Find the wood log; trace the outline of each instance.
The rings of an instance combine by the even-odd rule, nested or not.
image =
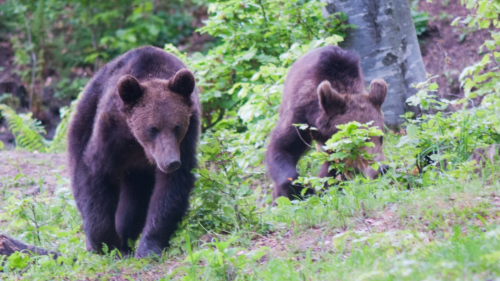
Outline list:
[[[60,253],[31,245],[25,244],[5,234],[0,234],[0,255],[4,255],[9,256],[16,252],[20,252],[27,253],[31,255],[32,253],[38,255],[51,255],[55,259],[62,254]]]

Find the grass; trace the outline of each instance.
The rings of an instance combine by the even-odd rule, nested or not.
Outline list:
[[[411,170],[412,161],[407,148],[393,148],[399,137],[391,134],[387,136],[386,155],[391,163],[398,162],[400,167],[377,181],[367,181],[359,178],[342,186],[342,190],[333,187],[322,196],[315,196],[303,201],[281,201],[277,207],[270,207],[270,182],[259,173],[261,194],[255,197],[259,206],[257,216],[265,231],[257,231],[253,228],[242,225],[229,232],[219,232],[215,229],[208,230],[200,237],[191,237],[181,230],[172,240],[172,245],[160,261],[130,258],[118,259],[115,251],[102,256],[86,252],[84,234],[81,228],[81,220],[72,198],[64,165],[64,155],[34,154],[15,152],[0,152],[0,168],[9,172],[0,176],[0,230],[21,241],[61,252],[63,256],[56,261],[44,256],[29,257],[24,255],[12,256],[4,261],[0,280],[245,280],[492,280],[500,278],[500,184],[498,180],[500,164],[488,165],[480,174],[450,172],[436,173],[417,188],[400,180],[401,170]]]

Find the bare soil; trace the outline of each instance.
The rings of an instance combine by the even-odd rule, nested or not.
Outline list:
[[[31,153],[23,151],[0,151],[0,200],[2,200],[3,194],[2,190],[5,188],[21,190],[25,195],[34,195],[40,192],[40,186],[53,192],[59,181],[68,179],[68,173],[66,167],[66,156],[62,154],[53,154]]]
[[[486,39],[490,37],[489,31],[466,27],[463,23],[456,27],[450,26],[451,22],[457,17],[464,18],[471,12],[461,5],[459,0],[435,0],[430,3],[426,0],[419,0],[419,10],[427,12],[429,16],[428,30],[423,35],[420,41],[421,50],[426,70],[432,76],[438,76],[435,82],[439,84],[438,95],[443,98],[452,99],[463,97],[463,91],[460,86],[458,78],[462,70],[480,60],[484,54],[480,47]]]

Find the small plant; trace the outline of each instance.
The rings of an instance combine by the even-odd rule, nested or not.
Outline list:
[[[371,137],[383,136],[383,132],[377,127],[371,126],[372,122],[364,124],[354,121],[336,127],[340,130],[330,138],[325,144],[322,151],[316,151],[311,154],[312,161],[319,163],[330,162],[329,170],[335,170],[338,174],[353,179],[354,167],[361,169],[371,166],[374,170],[378,170],[380,164],[373,161],[373,156],[364,149],[370,147],[374,147],[373,143],[369,141]],[[310,185],[317,191],[323,189],[326,182],[330,186],[339,180],[333,177],[326,178],[308,177],[300,177],[294,182],[305,186]],[[312,128],[305,124],[296,124],[297,128],[304,129],[314,130],[317,128]],[[305,188],[301,193],[305,194]]]
[[[406,136],[402,136],[396,147],[401,147],[409,143],[413,145],[416,156],[415,165],[419,173],[425,177],[424,173],[433,167],[437,167],[441,170],[452,170],[456,167],[466,167],[461,164],[466,162],[475,148],[489,145],[500,142],[500,121],[494,116],[498,116],[498,106],[500,102],[498,95],[484,93],[486,96],[480,106],[467,108],[468,98],[451,101],[440,99],[433,93],[437,91],[437,84],[430,82],[433,77],[416,86],[419,90],[416,95],[408,98],[407,102],[411,105],[420,107],[421,113],[416,119],[408,119],[406,127]],[[446,111],[449,106],[462,108],[455,112]],[[474,97],[482,90],[467,95]]]
[[[31,112],[24,114],[18,114],[8,106],[4,104],[0,104],[0,115],[7,119],[8,128],[12,133],[14,135],[16,148],[21,148],[33,152],[33,151],[44,152],[60,152],[65,150],[66,146],[66,135],[70,119],[78,101],[78,99],[72,102],[70,107],[64,107],[60,109],[61,115],[61,121],[56,128],[56,132],[54,136],[53,140],[46,140],[43,136],[45,129],[39,120],[33,118]],[[0,142],[0,149],[3,149],[3,143]]]
[[[6,118],[9,131],[10,129],[15,137],[15,143],[17,147],[21,147],[26,149],[29,151],[44,151],[48,144],[48,143],[42,136],[45,130],[40,121],[32,118],[31,112],[26,114],[15,114],[17,113],[5,104],[0,104],[0,112],[3,117]]]
[[[417,36],[420,37],[423,33],[427,31],[428,27],[429,15],[427,12],[419,11],[418,8],[418,1],[412,1],[411,4],[411,13]]]
[[[250,263],[258,260],[264,256],[269,249],[268,247],[264,247],[251,251],[249,251],[242,247],[231,247],[239,237],[232,237],[226,241],[219,241],[215,238],[214,242],[203,244],[206,248],[190,253],[183,262],[185,263],[189,263],[190,267],[182,270],[187,274],[185,280],[199,280],[199,277],[207,273],[213,278],[220,278],[224,280],[235,280],[240,271]],[[204,264],[203,266],[199,266],[200,263]]]
[[[199,168],[194,170],[198,175],[193,197],[191,201],[191,208],[189,217],[187,221],[189,230],[200,233],[210,230],[229,232],[233,229],[251,228],[259,231],[259,222],[257,214],[257,208],[252,202],[255,196],[259,196],[258,192],[251,189],[252,181],[255,179],[251,173],[245,173],[235,159],[240,152],[228,146],[229,140],[237,136],[226,131],[218,131],[213,133],[207,133],[201,142],[200,151]]]
[[[445,110],[450,103],[447,99],[439,99],[438,101],[437,94],[438,84],[434,82],[430,82],[438,76],[434,76],[429,78],[424,82],[419,83],[414,87],[418,89],[416,94],[408,98],[407,101],[408,105],[419,107],[420,110],[426,112],[430,110],[441,111]]]
[[[323,40],[335,34],[344,35],[345,30],[351,26],[346,23],[348,17],[344,14],[338,13],[325,20],[322,14],[322,7],[327,4],[320,1],[305,1],[299,0],[285,1],[263,0],[246,0],[242,1],[218,1],[208,5],[208,11],[211,16],[198,31],[219,38],[220,44],[205,54],[196,53],[186,58],[188,66],[195,71],[195,75],[198,79],[197,84],[203,93],[201,97],[204,112],[203,125],[204,130],[211,128],[224,121],[226,127],[230,125],[225,119],[250,99],[255,94],[242,84],[250,83],[257,87],[262,82],[258,73],[268,67],[273,68],[285,60],[287,65],[294,61],[296,57],[285,59],[281,57],[290,50],[300,53],[300,49],[317,40]],[[236,127],[242,127],[248,124],[230,123]]]

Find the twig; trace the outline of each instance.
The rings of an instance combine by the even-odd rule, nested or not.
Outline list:
[[[261,8],[261,10],[262,10],[265,22],[265,27],[268,28],[268,24],[267,23],[268,21],[265,9],[262,3],[262,0],[259,0],[258,3]]]
[[[370,233],[371,235],[372,233],[372,232],[369,226],[366,222],[364,218],[361,218],[361,219],[355,215],[355,217],[356,217],[362,221],[366,227],[367,229]]]
[[[211,115],[209,114],[208,113],[208,117],[210,117],[210,120],[206,120],[208,121],[206,122],[210,121],[210,123],[206,126],[202,128],[202,132],[204,133],[205,132],[209,129],[211,128],[221,121],[222,121],[225,113],[225,109],[224,108],[220,108],[222,109],[219,109],[219,114],[215,122],[212,123],[211,120]]]
[[[489,52],[492,56],[492,60],[495,64],[496,66],[500,66],[496,60],[494,53],[492,50],[489,50]]]
[[[29,47],[31,51],[31,58],[32,62],[31,75],[30,87],[29,98],[29,109],[31,112],[32,108],[32,104],[34,87],[34,82],[36,70],[36,56],[34,52],[34,48],[32,43],[31,34],[26,15],[24,20],[26,29],[27,31],[27,36]]]
[[[39,226],[37,221],[36,216],[35,208],[33,204],[30,204],[29,207],[33,215],[33,219],[29,219],[35,224],[36,232],[36,236],[38,240],[39,245],[41,245],[41,241],[40,237]]]
[[[367,217],[365,207],[363,202],[361,202],[362,212],[364,218],[366,219]]]
[[[459,73],[461,72],[460,68],[456,65],[448,55],[446,51],[442,49],[441,45],[438,43],[436,43],[436,44],[440,50],[444,53],[445,57],[445,63],[448,64],[449,64],[455,68]],[[460,94],[463,95],[463,91],[462,87],[459,87]],[[453,95],[454,94],[448,93],[449,94]],[[457,96],[456,94],[455,96]],[[460,96],[459,94],[458,96]]]
[[[295,130],[296,130],[298,135],[300,138],[308,147],[313,148],[314,148],[314,147],[307,143],[302,137],[297,127],[294,126]]]

